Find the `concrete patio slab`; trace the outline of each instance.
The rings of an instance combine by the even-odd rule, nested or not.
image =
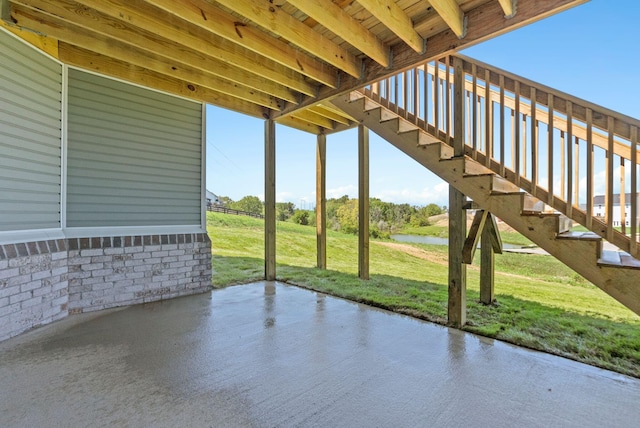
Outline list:
[[[275,283],[256,283],[173,300],[73,317],[0,343],[0,427],[75,426],[155,426],[266,427],[312,426],[331,427],[436,427],[637,426],[640,421],[640,380],[634,379],[567,360],[293,287]]]

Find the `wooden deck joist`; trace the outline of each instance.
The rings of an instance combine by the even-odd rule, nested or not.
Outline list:
[[[326,102],[332,98],[424,61],[471,45],[582,3],[587,0],[542,0],[514,2],[510,0],[382,0],[376,1],[258,0],[0,0],[6,25],[20,36],[68,64],[170,93],[178,94],[257,117],[269,117],[282,124],[315,133],[334,132],[355,126],[353,119],[338,111],[326,108]]]

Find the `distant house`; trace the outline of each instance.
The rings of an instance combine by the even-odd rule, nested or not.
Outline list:
[[[207,190],[206,189],[206,193],[207,207],[214,206],[220,206],[224,205],[220,200],[218,196],[211,192]]]
[[[640,203],[639,193],[634,199],[631,193],[626,193],[624,196],[624,226],[631,226],[631,204],[635,201],[639,214],[640,212]],[[622,219],[621,194],[613,194],[613,226],[622,226]],[[594,214],[596,217],[605,218],[606,210],[606,206],[605,195],[595,195],[593,205]]]

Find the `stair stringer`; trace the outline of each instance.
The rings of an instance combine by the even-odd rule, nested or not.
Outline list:
[[[468,156],[453,158],[452,147],[432,136],[414,125],[359,93],[333,99],[333,103],[365,126],[469,197],[480,207],[489,211],[506,223],[634,312],[640,316],[640,270],[598,265],[601,241],[573,239],[557,239],[561,222],[560,215],[544,213],[530,214],[523,213],[524,192],[505,192],[503,179],[492,173],[471,175],[467,172],[479,170],[483,167]],[[497,186],[502,191],[495,191]]]

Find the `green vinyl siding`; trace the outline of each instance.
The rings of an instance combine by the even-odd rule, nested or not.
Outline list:
[[[9,231],[60,228],[61,154],[62,65],[4,32],[0,31],[0,112],[0,231]]]
[[[67,176],[67,227],[99,227],[177,225],[199,225],[201,220],[201,178],[202,108],[199,104],[76,70],[69,69]]]

